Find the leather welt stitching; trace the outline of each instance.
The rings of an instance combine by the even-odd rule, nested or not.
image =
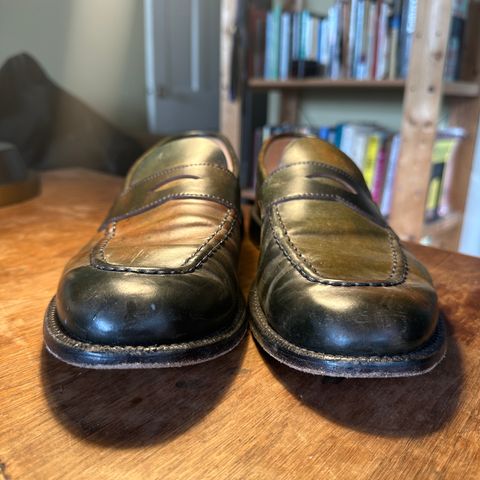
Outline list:
[[[191,167],[203,166],[210,167],[214,168],[218,170],[222,173],[232,177],[235,181],[237,178],[234,173],[229,170],[218,165],[207,163],[195,163],[193,164],[188,164],[174,167],[162,170],[140,180],[131,184],[129,187],[121,192],[120,197],[121,197],[128,193],[140,185],[154,179],[158,177],[164,176],[169,173],[184,169]]]
[[[222,239],[200,258],[197,263],[186,269],[184,265],[175,269],[168,269],[164,268],[154,269],[148,267],[144,268],[138,267],[119,266],[110,264],[105,260],[105,250],[111,239],[115,236],[116,230],[115,222],[108,230],[104,239],[97,246],[92,249],[90,256],[90,263],[92,267],[102,270],[122,272],[129,272],[145,274],[184,274],[191,273],[199,268],[222,247],[231,236],[238,221],[236,213],[231,220],[230,226]],[[96,259],[97,254],[105,264],[98,263]],[[225,226],[226,220],[221,227]],[[219,232],[221,229],[217,229]]]
[[[217,227],[215,231],[207,238],[205,240],[188,258],[186,258],[182,265],[183,266],[187,265],[212,239],[216,237],[218,233],[222,230],[228,220],[232,220],[232,216],[233,210],[229,209],[225,214],[221,222]]]
[[[278,246],[289,261],[296,270],[309,281],[334,286],[382,286],[386,287],[399,285],[405,282],[408,274],[408,265],[405,257],[402,251],[402,258],[404,261],[404,268],[401,277],[397,280],[390,280],[379,282],[358,282],[335,280],[329,280],[323,279],[320,273],[308,260],[293,242],[290,237],[281,216],[277,206],[273,206],[272,211],[274,212],[282,230],[282,232],[290,247],[298,256],[302,260],[306,267],[310,269],[319,279],[312,276],[294,260],[283,245],[274,227],[274,223],[272,214],[268,215],[273,235]],[[392,271],[389,278],[392,278],[393,269],[397,268],[396,258],[393,253],[393,243],[390,244],[392,255]]]

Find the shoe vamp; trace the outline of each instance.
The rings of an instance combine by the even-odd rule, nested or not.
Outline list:
[[[116,224],[114,233],[103,250],[104,260],[110,264],[141,268],[177,268],[186,264],[204,247],[210,242],[217,243],[225,236],[232,222],[232,216],[231,211],[222,205],[207,201],[191,199],[182,199],[169,202],[154,209],[121,221]]]
[[[282,243],[291,249],[296,256],[300,267],[317,280],[328,280],[348,282],[385,282],[401,276],[404,265],[403,254],[396,238],[391,231],[378,225],[365,216],[338,202],[313,200],[299,200],[282,203],[275,207],[273,214],[280,226],[277,230],[281,237]]]

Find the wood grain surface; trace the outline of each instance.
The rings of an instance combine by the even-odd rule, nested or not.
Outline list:
[[[103,218],[122,182],[119,178],[78,170],[44,173],[42,196],[21,204],[0,209],[0,368],[0,479],[343,479],[480,479],[480,259],[423,247],[411,247],[433,275],[449,330],[449,349],[445,361],[429,375],[402,379],[366,379],[335,381],[296,372],[261,355],[250,337],[229,355],[202,365],[168,370],[101,371],[83,370],[63,364],[46,353],[42,343],[43,313],[56,288],[64,263],[89,239]],[[257,252],[246,237],[240,264],[241,283],[246,294],[255,272]]]

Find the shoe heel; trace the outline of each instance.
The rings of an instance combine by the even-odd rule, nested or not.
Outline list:
[[[249,235],[250,239],[255,246],[259,248],[260,244],[261,232],[261,222],[259,213],[257,207],[253,206],[250,211],[249,231]]]

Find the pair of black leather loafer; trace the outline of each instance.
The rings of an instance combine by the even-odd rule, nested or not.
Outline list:
[[[238,181],[239,163],[227,140],[218,135],[195,132],[165,139],[141,157],[129,171],[124,188],[97,234],[66,266],[56,294],[47,310],[44,326],[45,343],[51,354],[72,365],[95,368],[136,368],[181,366],[205,361],[228,352],[240,342],[247,330],[246,309],[236,274],[242,227]],[[437,298],[428,272],[400,243],[375,206],[361,174],[353,162],[336,148],[313,137],[279,136],[265,143],[258,161],[257,204],[252,211],[251,230],[259,243],[261,252],[256,279],[249,298],[251,331],[261,348],[288,366],[311,373],[347,377],[405,376],[423,373],[433,368],[445,354],[445,330],[438,316]]]

